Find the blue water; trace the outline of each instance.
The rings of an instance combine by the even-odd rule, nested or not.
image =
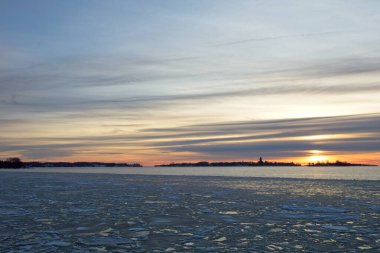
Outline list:
[[[117,174],[129,174],[152,175],[172,175],[195,176],[215,176],[238,177],[258,177],[281,178],[295,178],[318,179],[334,179],[357,180],[380,180],[380,166],[362,166],[358,167],[149,167],[137,168],[129,167],[107,168],[102,167],[96,168],[78,168],[36,168],[13,170],[11,171],[24,172],[45,172],[68,173],[94,173]]]

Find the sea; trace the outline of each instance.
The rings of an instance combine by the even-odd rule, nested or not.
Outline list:
[[[0,170],[0,252],[63,252],[67,253],[104,252],[130,252],[134,253],[153,252],[340,252],[380,252],[380,167],[155,167],[93,168],[39,168]]]
[[[24,172],[69,173],[114,174],[154,175],[198,176],[211,176],[234,177],[249,177],[272,178],[317,179],[346,180],[380,180],[380,166],[351,166],[349,167],[71,167],[65,168],[59,167],[18,169],[11,171]]]

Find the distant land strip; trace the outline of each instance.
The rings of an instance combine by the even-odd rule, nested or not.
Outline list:
[[[47,167],[143,167],[141,164],[137,163],[112,163],[106,162],[108,163],[102,162],[22,162],[21,159],[17,158],[9,158],[5,160],[4,161],[0,160],[0,168],[24,168]]]
[[[298,163],[291,162],[263,161],[261,157],[257,162],[251,161],[227,162],[209,162],[205,161],[190,163],[191,162],[177,163],[172,163],[166,164],[154,165],[154,167],[236,167],[240,166],[253,167],[265,166],[263,167],[280,166],[294,166],[321,167],[342,166],[340,167],[353,166],[376,166],[378,165],[364,164],[358,164],[346,162],[337,161],[332,163],[327,161],[328,162],[323,162],[309,163],[305,165],[302,165]],[[96,162],[37,162],[39,161],[24,162],[19,158],[8,158],[4,160],[0,160],[0,169],[7,169],[11,168],[16,169],[22,168],[55,167],[144,167],[139,163],[128,163]]]
[[[239,162],[209,162],[205,161],[193,163],[174,163],[158,165],[155,165],[155,167],[224,167],[245,166],[249,166],[253,167],[260,166],[302,166],[301,164],[292,162],[277,162],[265,161],[261,158],[256,162],[247,162],[243,161]],[[305,166],[315,167],[320,166],[327,166],[325,167],[332,166],[376,166],[378,165],[362,164],[357,164],[346,162],[337,161],[333,163],[327,162],[323,162],[309,163]]]
[[[205,161],[193,163],[174,163],[159,165],[155,165],[155,167],[218,167],[249,166],[300,166],[302,165],[297,163],[291,162],[273,162],[265,161],[260,157],[259,161],[255,162],[251,161],[247,162],[246,161],[234,162],[209,162]]]

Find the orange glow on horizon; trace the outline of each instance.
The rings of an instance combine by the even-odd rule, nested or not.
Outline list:
[[[308,157],[307,160],[314,163],[319,162],[325,162],[330,160],[330,157],[328,156],[318,155],[315,155]]]
[[[106,162],[129,163],[139,163],[145,166],[152,166],[160,164],[167,164],[172,163],[209,161],[210,162],[227,161],[225,162],[242,161],[258,161],[260,154],[245,158],[221,157],[209,156],[205,154],[190,152],[179,152],[173,153],[161,152],[157,150],[142,150],[138,151],[134,150],[126,151],[124,155],[122,150],[117,150],[120,152],[115,154],[96,152],[89,152],[86,154],[80,154],[64,157],[53,157],[49,159],[30,159],[20,156],[23,161],[69,162]],[[290,162],[298,163],[306,166],[308,163],[325,162],[334,162],[338,160],[346,162],[367,164],[380,165],[380,152],[368,153],[347,153],[319,150],[307,150],[305,151],[300,151],[300,156],[293,156],[279,157],[262,155],[263,159],[267,161]],[[17,154],[8,154],[8,157],[17,156]]]
[[[324,162],[328,161],[329,162],[334,162],[338,161],[353,163],[367,164],[376,165],[380,165],[380,152],[368,153],[350,153],[334,152],[318,150],[308,150],[309,155],[302,156],[296,157],[288,158],[289,161],[293,161],[297,163],[303,164],[305,165],[309,163]],[[285,160],[287,159],[282,159]]]

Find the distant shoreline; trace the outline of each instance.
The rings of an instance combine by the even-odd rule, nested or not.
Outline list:
[[[323,164],[315,165],[265,165],[205,165],[205,166],[193,164],[171,164],[155,165],[152,167],[355,167],[366,166],[370,167],[374,166],[376,167],[379,165],[363,164],[353,164],[341,165],[331,164],[331,163],[327,165],[328,164],[321,165]]]
[[[93,162],[22,162],[19,158],[18,160],[14,158],[9,160],[4,161],[0,161],[0,169],[3,168],[17,169],[22,168],[38,168],[61,167],[65,167],[69,168],[74,167],[143,167],[141,164],[137,163],[115,163]]]
[[[378,165],[362,164],[357,164],[346,162],[337,161],[333,163],[325,162],[309,163],[305,165],[302,165],[298,163],[290,162],[279,162],[263,161],[261,157],[260,157],[259,161],[255,162],[247,162],[243,161],[239,162],[207,162],[205,161],[193,163],[174,163],[158,165],[155,165],[155,167],[234,167],[238,166],[255,167],[277,167],[275,166],[284,167],[302,167],[329,167],[334,166],[338,167],[361,166],[376,166]]]
[[[229,162],[210,162],[204,161],[192,163],[190,162],[174,163],[155,165],[151,167],[342,167],[365,166],[377,166],[379,165],[363,164],[358,164],[346,162],[337,161],[333,163],[329,162],[323,162],[309,163],[304,165],[297,163],[291,162],[263,161],[261,157],[257,162],[251,161]],[[31,168],[45,168],[56,167],[60,168],[65,167],[69,168],[76,167],[103,167],[107,168],[118,167],[145,167],[139,163],[116,163],[94,162],[23,162],[18,158],[9,158],[4,161],[0,160],[0,169],[8,169]]]

